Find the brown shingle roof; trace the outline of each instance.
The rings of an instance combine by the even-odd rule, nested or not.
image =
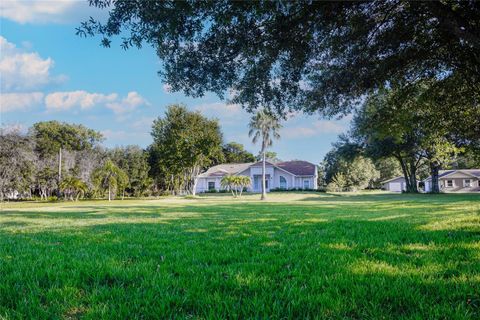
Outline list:
[[[315,165],[309,162],[305,161],[295,160],[296,161],[292,161],[280,162],[275,164],[276,166],[293,174],[299,176],[311,176],[315,175]]]

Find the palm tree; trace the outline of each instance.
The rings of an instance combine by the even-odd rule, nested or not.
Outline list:
[[[108,189],[108,200],[111,201],[113,194],[120,190],[124,191],[128,184],[128,177],[126,173],[116,165],[109,159],[108,159],[103,166],[94,171],[92,175],[92,179],[94,183],[98,189],[104,190]],[[123,193],[122,198],[123,200]]]
[[[266,175],[265,176],[266,167],[265,163],[266,159],[266,149],[273,144],[273,139],[279,139],[280,137],[278,132],[282,127],[279,121],[279,119],[272,114],[264,110],[261,110],[255,114],[250,121],[249,126],[249,136],[253,137],[252,141],[255,145],[261,138],[261,152],[263,165],[262,166],[262,193],[261,200],[266,200],[266,187],[265,183]]]
[[[236,197],[241,197],[244,188],[249,186],[251,184],[251,180],[250,177],[246,176],[226,175],[221,180],[221,185],[223,189],[230,190],[232,193],[233,197],[238,198]]]
[[[232,196],[236,198],[237,196],[237,184],[238,176],[230,175],[225,175],[221,180],[221,184],[222,188],[226,190],[230,190],[232,192]]]
[[[240,188],[239,198],[240,197],[241,197],[244,187],[245,188],[249,187],[251,184],[251,180],[249,176],[238,176],[238,184]]]
[[[65,195],[65,196],[70,198],[70,200],[75,201],[73,200],[78,201],[79,197],[84,195],[88,189],[87,185],[82,180],[75,177],[65,177],[60,184],[60,189]]]

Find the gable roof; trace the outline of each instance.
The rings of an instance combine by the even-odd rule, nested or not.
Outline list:
[[[258,161],[256,162],[251,164],[251,166],[261,166],[263,165],[263,161]],[[275,166],[275,163],[271,162],[267,160],[265,161],[266,165]]]
[[[277,163],[266,161],[266,165],[271,166],[277,167],[279,169],[287,172],[297,176],[314,176],[316,168],[315,165],[306,161],[300,161],[289,161]],[[254,163],[250,163],[222,164],[214,166],[210,168],[205,172],[199,175],[199,177],[221,177],[225,175],[231,175],[238,174],[243,171],[253,166],[261,166],[262,162],[261,161]]]
[[[226,175],[233,175],[245,170],[250,167],[253,163],[232,163],[230,164],[222,164],[214,166],[210,168],[205,172],[199,175],[199,177],[220,177]]]
[[[405,180],[404,176],[398,176],[393,178],[380,182],[382,183],[380,184],[383,184],[395,181],[396,180],[402,179],[404,182]]]
[[[464,173],[464,174],[479,178],[480,178],[480,169],[460,169],[456,170],[439,170],[439,179],[441,178],[445,178],[450,175],[456,173]],[[431,180],[431,175],[424,180]]]

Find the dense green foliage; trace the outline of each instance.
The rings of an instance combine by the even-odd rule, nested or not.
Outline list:
[[[85,36],[101,35],[104,46],[109,46],[113,37],[121,35],[123,47],[151,45],[163,63],[161,75],[174,91],[182,91],[193,96],[200,96],[209,90],[223,96],[228,92],[234,92],[233,102],[241,104],[249,109],[264,107],[280,112],[290,109],[298,109],[330,115],[345,113],[361,100],[362,96],[391,83],[407,84],[414,80],[435,78],[436,82],[427,88],[427,95],[442,93],[444,101],[449,101],[467,113],[475,113],[479,103],[475,97],[480,91],[480,3],[476,1],[413,1],[399,0],[340,2],[318,1],[197,1],[90,0],[91,5],[110,11],[107,21],[88,20],[78,28],[78,34]],[[472,139],[480,139],[480,129],[457,126],[456,130]]]
[[[95,170],[92,174],[92,178],[95,188],[95,192],[102,197],[106,192],[109,201],[115,197],[115,195],[120,194],[124,197],[124,192],[129,183],[129,181],[127,173],[121,169],[114,163],[109,159],[103,164],[103,165]]]
[[[253,154],[244,149],[244,147],[242,144],[235,142],[230,142],[222,146],[222,148],[224,159],[220,162],[231,163],[245,163],[254,162],[255,158]]]
[[[104,139],[101,134],[91,129],[87,128],[82,125],[64,123],[56,121],[46,121],[44,122],[38,122],[33,125],[31,129],[31,133],[35,141],[35,148],[40,157],[42,158],[50,156],[54,156],[58,153],[60,149],[80,151],[91,148]]]
[[[267,161],[276,162],[281,162],[281,160],[278,156],[276,152],[272,151],[265,151],[265,159],[266,157]],[[256,161],[262,161],[263,157],[263,155],[260,151],[255,158]]]
[[[480,195],[399,195],[379,194],[335,195],[312,193],[271,193],[268,202],[257,201],[257,196],[247,195],[235,200],[228,194],[183,200],[176,198],[153,201],[89,201],[77,203],[43,204],[14,203],[3,206],[0,217],[0,318],[14,319],[193,319],[237,318],[242,319],[454,319],[471,320],[480,318],[480,237]]]
[[[379,172],[376,168],[372,160],[368,158],[359,155],[349,161],[341,159],[336,163],[335,172],[330,182],[327,186],[327,190],[336,191],[356,191],[364,189],[368,187],[372,188],[380,176]]]
[[[139,147],[131,144],[130,146],[113,148],[108,153],[109,158],[121,169],[128,175],[128,184],[125,189],[127,193],[137,197],[149,195],[151,191],[151,187],[153,183],[153,179],[149,177],[150,167],[148,161],[148,153]]]
[[[32,174],[35,158],[33,151],[32,141],[25,135],[16,130],[10,130],[6,131],[2,129],[0,132],[0,199],[2,202],[6,194],[11,192],[27,190],[32,180]]]
[[[152,174],[158,185],[167,190],[171,190],[178,193],[186,191],[195,195],[196,183],[196,178],[202,169],[217,161],[222,157],[222,134],[217,120],[206,118],[198,112],[192,112],[182,105],[170,105],[167,110],[164,117],[160,117],[154,121],[151,134],[153,138],[153,142],[149,149],[150,155],[150,164],[152,168]]]
[[[78,201],[79,198],[84,196],[87,191],[88,191],[88,187],[85,182],[84,182],[78,178],[74,177],[66,177],[61,181],[60,185],[60,189],[63,193],[65,197],[73,201],[74,200]]]
[[[431,175],[436,182],[434,192],[438,192],[438,170],[454,160],[457,154],[463,151],[463,147],[475,148],[473,141],[459,139],[450,128],[460,126],[459,118],[455,115],[438,112],[439,102],[426,94],[428,85],[424,82],[415,82],[408,87],[408,91],[394,87],[381,90],[377,93],[370,95],[364,105],[358,110],[354,123],[352,136],[363,144],[367,151],[373,158],[394,157],[399,161],[407,184],[407,190],[411,192],[417,192],[417,180],[419,167],[425,163],[429,166]],[[480,110],[476,121],[480,121]],[[469,124],[469,119],[464,121]]]

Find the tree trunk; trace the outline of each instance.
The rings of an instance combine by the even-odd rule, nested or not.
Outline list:
[[[111,201],[111,188],[109,184],[108,191],[108,201]]]
[[[59,154],[58,171],[58,195],[56,195],[60,198],[61,193],[60,188],[61,178],[62,160],[62,150],[60,146],[59,150]]]
[[[410,179],[408,171],[405,163],[403,159],[404,158],[398,157],[397,159],[399,160],[404,177],[406,185],[406,189],[407,191],[411,189],[410,184]]]
[[[417,187],[416,174],[416,167],[415,160],[414,158],[410,159],[409,157],[407,161],[406,160],[397,154],[396,158],[400,163],[406,185],[406,192],[411,193],[417,193],[418,191]]]
[[[191,192],[194,197],[196,194],[196,189],[198,181],[198,176],[200,172],[200,169],[194,168],[193,171],[193,181],[192,192]]]
[[[431,182],[431,188],[430,192],[433,193],[440,193],[439,182],[439,167],[438,163],[431,161],[433,162],[430,162]]]
[[[411,159],[409,165],[410,163],[410,178],[411,188],[410,192],[414,193],[418,193],[417,183],[416,172],[416,163],[415,165],[416,160],[415,159]]]
[[[263,155],[262,172],[262,191],[261,200],[265,200],[266,198],[266,185],[265,181],[266,177],[266,155],[265,148],[262,148]]]

